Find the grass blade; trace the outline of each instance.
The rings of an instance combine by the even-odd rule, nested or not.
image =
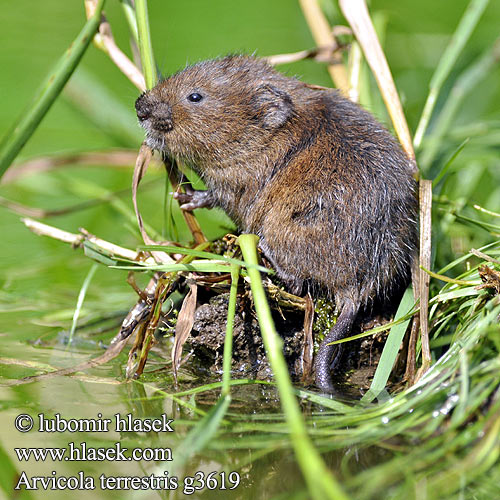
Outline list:
[[[471,93],[474,88],[478,83],[489,75],[494,67],[498,64],[500,57],[500,40],[497,40],[493,46],[488,48],[481,57],[460,74],[453,86],[446,101],[441,110],[434,126],[432,135],[425,143],[425,148],[421,155],[420,164],[424,170],[430,167],[443,142],[443,138],[450,128],[454,121],[457,112],[461,109],[463,102],[467,95]],[[449,161],[443,170],[448,169]],[[451,158],[451,162],[456,155],[459,151]],[[439,178],[444,174],[440,173]]]
[[[466,138],[457,148],[446,162],[440,171],[436,176],[432,182],[434,187],[440,182],[447,173],[454,161],[457,157],[462,151],[465,147],[469,141],[469,138]]]
[[[249,267],[248,271],[256,311],[267,355],[273,370],[280,396],[283,411],[290,430],[292,445],[312,498],[320,500],[326,499],[343,500],[348,498],[336,480],[327,468],[321,457],[314,447],[307,433],[303,418],[294,395],[294,391],[282,351],[282,342],[276,331],[261,279],[259,271],[253,267]],[[250,234],[243,234],[238,239],[245,261],[251,264],[257,265],[257,236]]]
[[[95,273],[98,267],[98,263],[93,263],[84,281],[79,294],[72,321],[71,329],[69,334],[68,345],[71,345],[76,328],[78,320],[83,304],[88,288]]]
[[[0,473],[0,489],[5,492],[5,498],[16,498],[16,500],[33,500],[34,498],[30,491],[20,486],[18,490],[14,490],[14,488],[19,482],[20,477],[20,472],[12,461],[9,455],[0,442],[0,461],[2,465]],[[25,484],[23,480],[23,485]]]
[[[200,250],[174,246],[152,245],[142,245],[137,248],[148,251],[155,250],[163,251],[167,253],[180,254],[193,256],[208,259],[217,260],[240,266],[250,266],[249,264],[237,259],[232,258],[217,254]],[[258,265],[256,267],[260,272],[273,273],[271,269]]]
[[[414,143],[415,148],[419,148],[428,125],[440,91],[453,66],[479,20],[489,1],[490,0],[471,0],[462,18],[443,55],[430,82],[430,90],[415,134]]]
[[[134,9],[133,0],[120,0],[121,5],[125,15],[132,37],[136,44],[138,44],[139,37],[138,32],[136,15]]]
[[[376,398],[385,387],[395,362],[398,352],[410,319],[409,317],[407,320],[392,327],[387,339],[369,390],[362,398],[363,401],[371,401]],[[396,321],[407,314],[413,307],[413,291],[410,286],[406,291],[401,301],[394,319]]]
[[[234,320],[236,308],[238,282],[240,269],[239,265],[231,264],[231,284],[227,318],[226,333],[224,345],[223,360],[223,368],[222,391],[222,395],[228,395],[230,391],[231,367],[232,356],[233,336]]]
[[[230,272],[230,265],[221,263],[220,261],[194,261],[190,263],[180,263],[166,264],[150,265],[139,262],[135,265],[114,265],[109,267],[123,270],[141,272],[153,271],[170,272],[181,272],[186,271],[204,273],[217,272],[226,273]]]
[[[92,17],[90,17],[76,38],[56,64],[53,70],[39,89],[30,105],[25,109],[16,123],[4,138],[0,147],[0,179],[36,129],[49,109],[57,98],[83,56],[99,25],[102,8],[105,0],[100,0]]]
[[[142,68],[146,83],[147,88],[150,89],[156,85],[157,81],[157,74],[154,59],[151,39],[149,25],[147,6],[147,0],[135,0],[138,34]]]
[[[214,436],[220,426],[229,406],[231,399],[229,395],[221,396],[215,405],[211,409],[196,425],[188,434],[182,443],[177,448],[173,454],[174,458],[173,466],[174,474],[180,470],[194,455],[202,450],[205,446]]]

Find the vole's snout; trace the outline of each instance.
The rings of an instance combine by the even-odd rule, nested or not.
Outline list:
[[[170,131],[173,128],[172,113],[171,107],[164,103],[159,103],[154,109],[152,115],[152,120],[153,126],[156,130],[164,132]]]
[[[165,132],[170,131],[173,127],[171,107],[167,104],[162,102],[154,102],[148,94],[144,94],[136,100],[135,106],[137,115],[140,122],[150,121],[150,124],[154,130]]]
[[[136,100],[135,105],[137,116],[140,121],[143,121],[149,118],[152,112],[152,106],[150,103],[147,95],[143,94]]]

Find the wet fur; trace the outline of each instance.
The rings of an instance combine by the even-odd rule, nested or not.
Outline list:
[[[341,313],[338,324],[323,343],[316,359],[317,385],[326,390],[331,387],[330,365],[336,349],[326,342],[347,336],[359,310],[370,308],[374,302],[388,301],[405,286],[409,279],[411,262],[416,248],[416,219],[415,186],[408,159],[392,136],[368,113],[333,90],[318,90],[278,72],[261,60],[245,56],[230,57],[202,62],[173,75],[139,98],[136,106],[150,146],[189,163],[202,177],[211,193],[213,204],[221,206],[243,231],[259,234],[261,249],[293,292],[309,289],[334,299]],[[203,94],[203,100],[197,104],[185,99],[192,92]]]

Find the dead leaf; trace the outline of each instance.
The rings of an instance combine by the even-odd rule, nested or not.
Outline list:
[[[146,172],[148,166],[154,152],[143,142],[138,154],[134,170],[132,186],[132,199],[139,227],[143,240],[146,245],[156,245],[160,244],[149,237],[144,227],[143,220],[138,208],[137,197],[137,192],[139,184]],[[151,253],[156,262],[161,263],[174,263],[173,259],[166,253],[158,251],[152,251]],[[163,242],[166,244],[173,245],[173,242]]]
[[[190,283],[189,286],[190,287],[189,291],[184,299],[178,318],[176,326],[174,344],[172,351],[172,365],[174,377],[177,384],[177,372],[180,362],[183,346],[189,336],[193,326],[197,300],[197,285],[194,283]]]
[[[103,364],[113,359],[118,356],[127,342],[128,336],[117,341],[115,341],[120,335],[119,333],[113,340],[114,341],[103,354],[97,357],[72,367],[65,368],[42,374],[23,378],[6,382],[6,385],[20,385],[60,376],[72,375],[73,373],[83,371]]]
[[[485,265],[481,265],[478,269],[480,277],[483,283],[475,288],[479,290],[484,289],[490,289],[494,290],[498,294],[500,294],[500,272],[496,271]]]

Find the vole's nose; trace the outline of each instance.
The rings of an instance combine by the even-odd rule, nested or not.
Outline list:
[[[172,111],[170,106],[164,102],[159,102],[147,94],[145,94],[137,99],[135,105],[138,118],[141,122],[146,120],[150,120],[150,123],[155,130],[163,132],[169,131],[173,128],[172,115]]]
[[[172,130],[173,126],[172,115],[172,111],[171,107],[167,104],[163,102],[159,102],[159,103],[155,105],[152,114],[152,119],[153,125],[155,129],[160,131],[165,132]]]
[[[150,117],[153,110],[153,107],[149,100],[148,96],[145,94],[136,99],[135,105],[137,116],[140,121],[144,121]]]

